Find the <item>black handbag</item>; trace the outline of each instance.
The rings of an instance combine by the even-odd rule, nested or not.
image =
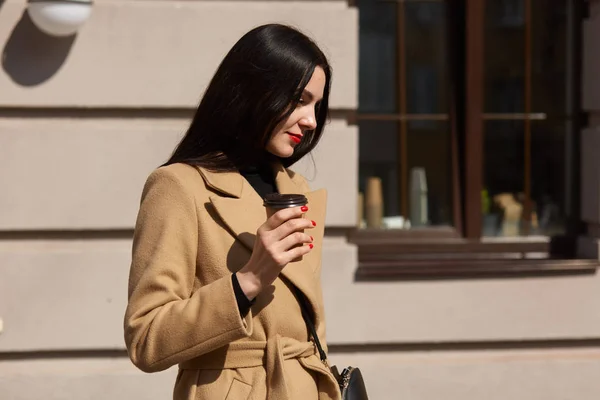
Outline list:
[[[329,367],[326,354],[322,347],[310,315],[308,301],[302,292],[293,285],[294,290],[302,311],[303,317],[318,350],[321,361],[330,368],[338,383],[342,396],[342,400],[368,400],[366,388],[360,369],[357,367],[347,367],[340,373],[336,366]]]

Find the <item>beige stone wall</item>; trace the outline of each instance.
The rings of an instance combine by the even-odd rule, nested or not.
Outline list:
[[[408,399],[431,400],[449,399],[522,400],[534,400],[597,399],[600,392],[600,383],[596,378],[600,370],[600,353],[594,348],[565,350],[560,349],[535,350],[502,350],[386,351],[368,355],[340,354],[335,357],[342,363],[350,362],[361,365],[368,379],[370,398],[395,400]]]
[[[0,43],[4,44],[4,73],[0,74],[0,106],[51,107],[126,107],[187,108],[195,106],[203,90],[224,55],[241,35],[255,26],[270,22],[284,22],[296,26],[317,39],[332,62],[336,84],[331,94],[331,104],[335,109],[355,109],[357,98],[357,85],[347,83],[355,81],[357,67],[356,31],[357,19],[356,12],[348,8],[345,1],[167,1],[100,1],[94,7],[91,18],[74,39],[52,40],[32,30],[30,21],[24,11],[24,1],[9,1],[3,5],[0,15]]]
[[[143,183],[150,171],[164,161],[183,132],[204,88],[223,55],[246,30],[266,22],[290,23],[316,38],[332,61],[335,83],[330,103],[335,111],[357,108],[357,13],[343,1],[96,1],[91,18],[74,39],[54,39],[37,32],[25,12],[25,0],[8,0],[0,3],[0,42],[4,51],[0,76],[0,172],[0,310],[0,399],[117,399],[126,398],[169,399],[176,369],[148,376],[136,370],[125,356],[122,334],[122,317],[125,306],[131,234]],[[334,117],[314,155],[315,165],[309,159],[296,167],[309,177],[312,187],[329,187],[331,204],[326,224],[341,227],[354,224],[357,129]],[[345,153],[335,151],[341,142]],[[343,167],[342,174],[334,168],[335,164]]]
[[[331,57],[335,72],[332,103],[335,110],[355,109],[357,102],[357,12],[344,1],[237,1],[97,0],[92,18],[72,43],[43,42],[44,46],[32,46],[30,27],[22,20],[25,0],[6,0],[0,8],[0,42],[17,59],[0,69],[0,288],[0,317],[4,326],[0,338],[0,400],[42,399],[169,399],[176,369],[148,376],[134,369],[124,354],[121,324],[125,305],[131,231],[143,182],[148,173],[165,159],[187,125],[187,117],[219,60],[238,36],[252,26],[268,21],[292,22],[313,35]],[[329,189],[327,226],[336,230],[325,240],[323,278],[332,362],[363,367],[372,399],[461,399],[596,400],[600,395],[600,352],[593,344],[600,338],[600,278],[596,275],[566,277],[404,282],[354,282],[358,252],[339,232],[355,223],[358,140],[358,128],[334,117],[313,157],[294,167],[308,177],[313,187]],[[584,216],[591,225],[600,223],[600,181],[597,177],[598,122],[584,132],[583,158]],[[600,87],[595,76],[600,34],[600,13],[586,23],[585,108],[600,115]],[[586,238],[587,250],[598,246],[595,238]],[[29,58],[15,56],[16,42]],[[582,348],[560,347],[560,342],[574,343]],[[44,68],[43,62],[54,65],[54,71]]]
[[[338,353],[332,358],[341,364],[354,363],[360,364],[368,380],[370,398],[379,400],[412,398],[422,400],[456,399],[517,400],[523,399],[534,400],[597,399],[600,392],[600,382],[597,378],[600,373],[599,352],[593,348],[564,350],[527,350],[419,351],[404,352],[392,351],[363,354]],[[3,399],[18,400],[46,399],[51,400],[78,399],[169,399],[176,370],[150,375],[138,374],[125,359],[66,359],[0,362],[0,393]]]
[[[187,127],[188,119],[164,118],[90,118],[38,117],[34,115],[25,117],[0,118],[0,158],[9,168],[0,169],[0,180],[5,194],[0,197],[0,230],[82,230],[131,229],[135,220],[141,189],[148,174],[166,160]],[[354,221],[349,216],[354,216],[357,142],[357,130],[342,120],[332,120],[326,129],[324,137],[311,158],[304,159],[296,168],[305,174],[313,187],[326,187],[331,191],[327,223],[334,226],[343,226]],[[345,153],[338,153],[335,148],[344,145]],[[338,164],[342,171],[335,171]]]

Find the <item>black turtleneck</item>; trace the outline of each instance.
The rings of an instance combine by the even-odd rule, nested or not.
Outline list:
[[[262,166],[241,169],[240,173],[248,182],[260,196],[262,198],[271,193],[277,192],[277,189],[272,168],[268,165],[260,165]],[[237,278],[236,274],[232,274],[232,283],[239,311],[242,318],[246,316],[254,303],[255,299],[249,300],[244,293]]]
[[[271,166],[266,164],[264,164],[257,167],[245,168],[240,170],[241,175],[245,178],[259,195],[262,198],[271,193],[277,192],[273,170]]]

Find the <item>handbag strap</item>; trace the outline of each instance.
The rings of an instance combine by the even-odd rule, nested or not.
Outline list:
[[[309,312],[309,306],[308,301],[305,295],[294,285],[290,283],[292,288],[299,303],[302,313],[303,317],[318,350],[320,358],[322,362],[327,363],[327,355],[323,349],[319,339],[313,322]]]

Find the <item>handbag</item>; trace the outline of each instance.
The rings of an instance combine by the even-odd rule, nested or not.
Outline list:
[[[304,295],[299,289],[292,285],[297,299],[300,305],[303,317],[316,346],[318,350],[320,359],[331,371],[338,383],[343,400],[368,400],[368,397],[363,377],[359,368],[350,366],[343,369],[341,374],[336,366],[329,367],[326,354],[322,347],[310,315],[308,301]]]

